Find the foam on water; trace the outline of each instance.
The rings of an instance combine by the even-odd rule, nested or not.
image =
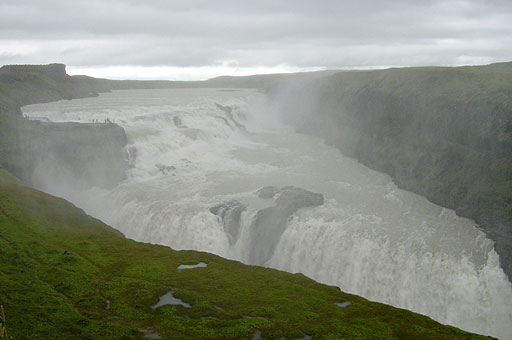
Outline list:
[[[258,199],[257,191],[262,187],[292,185],[323,194],[326,200],[322,206],[301,209],[290,218],[273,255],[265,265],[291,272],[301,272],[321,282],[336,285],[345,291],[428,315],[436,320],[475,332],[512,340],[512,288],[501,268],[492,242],[469,220],[458,217],[453,211],[436,206],[420,196],[398,189],[388,176],[375,172],[346,157],[316,138],[295,133],[292,129],[265,118],[264,96],[252,90],[220,91],[214,89],[158,90],[118,91],[90,98],[24,107],[24,113],[31,116],[44,116],[54,121],[82,121],[109,118],[124,127],[128,136],[132,167],[127,180],[111,190],[93,188],[85,192],[53,192],[69,199],[90,213],[137,240],[168,245],[176,249],[189,249],[206,251],[248,263],[251,244],[267,241],[251,239],[250,224],[259,210],[272,205],[272,199]],[[235,200],[244,206],[237,238],[230,240],[220,218],[208,210],[213,206]],[[233,108],[232,118],[216,103]],[[250,131],[239,128],[241,123]]]

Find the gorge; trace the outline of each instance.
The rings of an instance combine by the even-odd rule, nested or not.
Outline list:
[[[266,92],[267,96],[250,89],[216,89],[229,86],[230,79],[215,79],[201,84],[207,89],[156,89],[113,91],[95,97],[23,107],[23,114],[29,117],[47,117],[52,123],[24,121],[20,141],[32,140],[23,160],[10,153],[2,165],[39,189],[66,198],[135,240],[168,245],[175,249],[203,250],[247,263],[303,273],[319,281],[341,287],[345,291],[426,314],[437,320],[476,332],[510,339],[512,289],[508,277],[509,193],[499,183],[508,183],[510,103],[505,95],[498,104],[467,105],[461,116],[474,111],[486,116],[487,108],[499,104],[487,130],[471,127],[474,119],[452,118],[455,126],[464,121],[467,135],[454,133],[454,127],[430,118],[429,112],[450,114],[451,102],[433,101],[443,109],[430,110],[428,100],[417,95],[402,95],[395,87],[392,93],[377,95],[394,72],[421,72],[412,70],[381,72],[275,76],[261,76],[236,79],[236,87],[255,87]],[[448,208],[460,208],[456,213],[479,220],[486,235],[470,220],[458,217],[454,211],[434,205],[421,196],[398,189],[393,180],[400,186],[417,192]],[[61,164],[69,164],[65,145],[73,145],[81,150],[64,171],[72,175],[63,177]],[[114,119],[117,124],[80,124],[80,129],[72,131],[84,118],[96,120]],[[502,196],[475,192],[471,185],[487,185]],[[38,134],[55,136],[55,142],[41,143]],[[366,168],[347,155],[388,174],[393,178]],[[489,170],[481,182],[474,182],[486,165]],[[426,78],[416,77],[421,83],[433,81],[428,69]],[[463,194],[452,189],[462,182],[466,183]],[[295,133],[294,127],[322,138]],[[450,174],[450,181],[442,182],[442,174]],[[443,169],[445,158],[455,162]],[[43,156],[55,149],[60,150],[48,158]],[[476,152],[485,147],[487,158]],[[449,167],[457,167],[464,164],[459,173]],[[169,87],[183,87],[176,84],[164,83]],[[448,126],[446,132],[435,126]],[[412,114],[415,107],[423,113]],[[497,91],[509,91],[505,85]],[[444,139],[454,139],[446,146]]]

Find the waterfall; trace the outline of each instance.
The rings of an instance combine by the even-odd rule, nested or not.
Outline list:
[[[469,331],[496,336],[502,339],[512,339],[512,287],[499,265],[499,259],[490,240],[470,220],[458,217],[453,211],[434,205],[422,197],[399,189],[388,176],[365,167],[314,137],[298,134],[288,127],[272,120],[271,113],[265,110],[265,96],[252,90],[173,89],[116,91],[92,98],[36,105],[23,108],[28,116],[43,116],[53,121],[75,121],[82,117],[93,119],[112,118],[126,130],[131,167],[124,182],[112,189],[93,188],[82,192],[69,192],[65,197],[135,240],[167,245],[173,248],[206,251],[247,263],[263,265],[292,272],[300,272],[320,282],[338,286],[344,291],[427,315],[434,319]]]

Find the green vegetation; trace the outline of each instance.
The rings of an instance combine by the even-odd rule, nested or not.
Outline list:
[[[0,302],[8,313],[10,335],[15,339],[141,339],[146,334],[158,334],[165,339],[251,339],[255,331],[259,329],[264,339],[299,338],[307,334],[319,339],[485,339],[441,324],[427,317],[341,292],[338,288],[317,283],[300,274],[291,274],[275,270],[245,265],[206,253],[190,251],[175,251],[166,247],[135,242],[125,238],[118,232],[86,214],[66,201],[26,187],[4,170],[0,170]],[[174,296],[193,306],[189,308],[172,305],[151,309],[159,297],[172,290]],[[208,267],[176,271],[179,264],[193,264],[203,261]],[[341,308],[334,303],[350,301],[349,307]]]
[[[0,305],[0,339],[8,339],[8,335],[7,330],[5,313],[3,307],[3,305]]]

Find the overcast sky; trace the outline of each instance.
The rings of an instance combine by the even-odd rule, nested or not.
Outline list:
[[[343,68],[374,68],[390,66],[446,65],[482,64],[512,60],[512,1],[445,0],[441,1],[360,0],[356,1],[330,0],[269,0],[185,0],[179,1],[145,0],[0,0],[0,64],[40,64],[58,62],[67,64],[69,73],[113,78],[164,79],[203,79],[224,74],[245,74]]]

